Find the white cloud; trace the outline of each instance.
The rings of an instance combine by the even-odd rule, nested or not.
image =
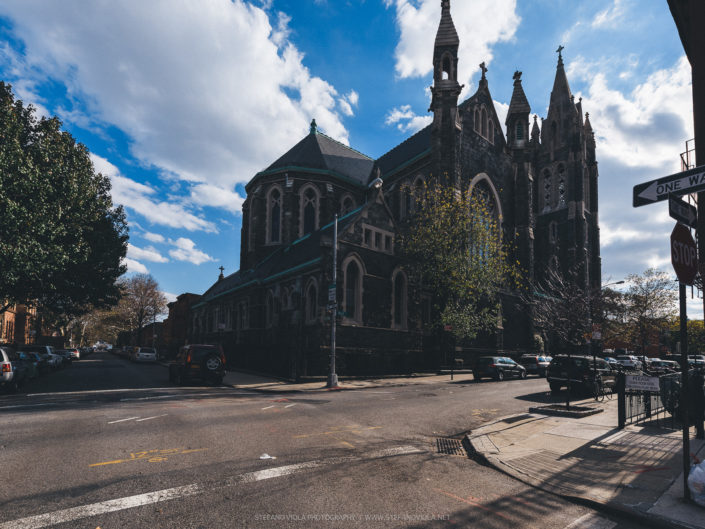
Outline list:
[[[162,293],[165,297],[168,303],[170,303],[176,301],[178,296],[179,295],[167,292],[162,292]]]
[[[227,189],[218,186],[207,184],[198,184],[191,187],[191,200],[195,203],[201,206],[207,206],[225,209],[236,215],[240,215],[242,211],[242,207],[244,200],[239,194]]]
[[[139,262],[133,259],[127,258],[123,258],[123,263],[128,267],[128,272],[133,273],[137,273],[146,274],[150,273],[146,266]]]
[[[131,258],[137,260],[141,260],[153,262],[164,263],[169,261],[166,257],[162,256],[156,249],[152,247],[142,248],[137,247],[130,243],[128,243],[128,248],[127,255]]]
[[[203,252],[195,248],[195,243],[191,239],[185,238],[180,238],[176,240],[170,240],[170,242],[175,248],[169,251],[169,255],[176,260],[189,262],[196,265],[199,265],[205,262],[214,261],[214,258]]]
[[[519,24],[520,19],[516,12],[516,0],[476,0],[453,3],[451,11],[454,23],[460,39],[459,56],[459,82],[466,85],[467,92],[471,75],[479,70],[479,64],[484,61],[488,66],[494,57],[490,47],[496,43],[512,39]],[[396,49],[396,73],[401,78],[425,76],[432,71],[433,46],[440,19],[440,2],[436,0],[385,0],[386,7],[395,6],[397,22],[401,32],[401,37]]]
[[[175,202],[159,201],[153,198],[157,191],[151,187],[122,176],[118,168],[106,159],[92,153],[90,156],[96,171],[111,179],[112,187],[111,193],[114,203],[123,205],[141,215],[154,224],[167,226],[175,228],[181,228],[192,231],[218,232],[215,224],[200,217],[188,212],[184,206]]]
[[[625,2],[622,0],[615,0],[612,6],[598,13],[593,20],[591,24],[592,28],[612,28],[617,26],[622,20],[621,20],[626,11],[625,6]]]
[[[145,232],[143,235],[144,238],[152,242],[157,243],[164,243],[166,240],[164,236],[160,234],[148,232]]]
[[[416,115],[411,109],[411,105],[402,105],[391,110],[385,118],[385,123],[388,125],[396,125],[397,129],[402,132],[416,132],[424,128],[432,122],[432,116],[428,115],[422,116]]]
[[[65,83],[67,97],[77,108],[64,109],[64,119],[76,119],[86,126],[86,115],[98,126],[114,125],[128,135],[131,153],[145,166],[157,168],[184,180],[228,188],[249,180],[257,171],[280,155],[283,147],[295,144],[307,131],[310,120],[315,117],[323,132],[346,144],[349,135],[342,121],[344,111],[338,107],[339,94],[331,84],[313,75],[303,63],[303,56],[289,40],[288,17],[285,13],[272,14],[273,24],[266,10],[272,4],[264,1],[261,8],[241,0],[165,0],[110,2],[6,0],[0,4],[0,15],[9,18],[14,36],[22,41],[24,54],[15,69],[17,79],[25,79],[28,87],[48,79]],[[196,222],[190,222],[191,229],[205,229]]]

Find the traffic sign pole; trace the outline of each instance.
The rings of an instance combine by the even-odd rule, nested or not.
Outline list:
[[[683,195],[705,190],[705,166],[700,166],[689,170],[664,177],[651,181],[636,185],[633,189],[633,207],[639,207],[668,199],[669,195]]]

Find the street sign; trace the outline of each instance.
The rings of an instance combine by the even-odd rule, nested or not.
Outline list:
[[[336,300],[336,287],[335,285],[331,285],[330,287],[329,285],[328,296],[328,301],[331,302],[335,302]]]
[[[638,207],[654,203],[660,201],[666,200],[670,194],[678,195],[682,195],[691,193],[705,189],[705,166],[700,166],[690,170],[664,177],[648,182],[636,185],[633,189],[633,207]]]
[[[676,224],[671,235],[671,258],[673,267],[680,282],[687,285],[692,285],[698,270],[697,250],[695,242],[691,234],[689,229],[681,224]]]
[[[697,209],[696,207],[673,195],[669,195],[669,214],[672,218],[681,223],[694,229],[697,229]]]

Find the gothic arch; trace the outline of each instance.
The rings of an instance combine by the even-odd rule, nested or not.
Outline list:
[[[408,278],[406,274],[401,268],[396,268],[392,275],[392,293],[391,316],[392,328],[397,329],[406,329],[408,320]]]
[[[281,188],[277,183],[271,186],[266,195],[266,244],[280,244],[282,240],[283,198],[283,192]]]
[[[363,305],[363,279],[366,274],[364,265],[362,259],[354,253],[347,256],[342,262],[343,290],[343,298],[342,303],[343,309],[346,314],[345,319],[348,323],[362,323]]]
[[[491,196],[494,200],[494,205],[500,228],[503,221],[503,214],[501,201],[496,189],[489,176],[485,173],[478,173],[471,181],[468,189],[468,193],[471,194],[475,186],[481,183],[489,189],[491,193]]]
[[[342,197],[340,201],[340,207],[339,209],[341,217],[352,211],[356,208],[356,201],[350,193],[345,193]]]
[[[304,291],[304,321],[309,324],[317,322],[318,317],[318,283],[316,279],[312,277],[307,282]]]
[[[320,204],[320,192],[317,186],[312,183],[307,183],[301,188],[299,193],[300,197],[299,232],[300,237],[317,230],[319,226]]]

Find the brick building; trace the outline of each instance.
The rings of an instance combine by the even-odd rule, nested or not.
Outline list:
[[[423,322],[429,318],[430,294],[410,282],[394,251],[398,225],[413,219],[413,188],[433,175],[447,175],[447,183],[465,191],[482,193],[489,198],[501,224],[504,238],[512,243],[529,282],[540,280],[549,267],[578,270],[584,287],[599,289],[601,276],[597,211],[597,168],[594,135],[587,115],[571,93],[559,47],[557,68],[547,117],[539,127],[522,87],[521,71],[516,73],[504,134],[495,110],[484,65],[477,91],[459,105],[458,52],[459,40],[451,17],[449,0],[445,0],[434,47],[434,78],[431,107],[433,123],[375,160],[320,133],[314,119],[308,135],[266,169],[256,174],[246,186],[239,271],[225,278],[222,273],[192,309],[188,329],[191,342],[221,343],[234,365],[290,377],[327,373],[331,321],[326,310],[332,274],[333,215],[339,213],[337,299],[345,314],[338,323],[337,340],[338,373],[376,373],[434,369],[447,361],[444,343],[424,330]],[[534,333],[530,311],[517,305],[510,292],[503,300],[503,323],[494,335],[480,338],[456,354],[467,358],[481,352],[530,350]]]

